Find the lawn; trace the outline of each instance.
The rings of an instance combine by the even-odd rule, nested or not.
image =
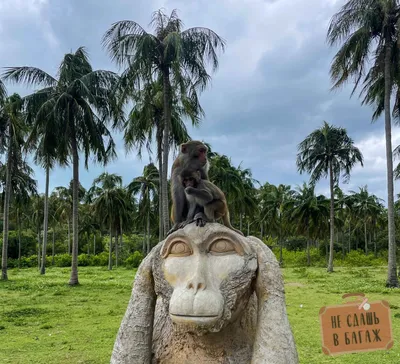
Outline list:
[[[55,364],[60,363],[108,363],[116,333],[130,297],[131,287],[135,272],[124,268],[115,269],[110,272],[104,267],[81,267],[79,271],[80,287],[68,287],[69,268],[49,268],[44,276],[40,276],[35,269],[9,270],[9,282],[0,282],[0,362],[16,364],[41,363]],[[384,288],[386,274],[385,267],[379,268],[337,268],[335,273],[328,275],[324,269],[288,268],[284,269],[287,308],[302,364],[345,363],[358,364],[365,363],[394,364],[400,362],[400,290],[390,290]],[[395,345],[391,350],[341,355],[334,358],[322,354],[318,313],[321,306],[342,303],[341,295],[349,292],[364,292],[370,301],[385,298],[391,305],[392,323]]]

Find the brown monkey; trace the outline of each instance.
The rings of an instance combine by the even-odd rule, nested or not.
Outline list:
[[[186,198],[189,203],[189,210],[187,220],[192,221],[195,219],[197,205],[204,206],[204,213],[208,221],[212,222],[218,218],[222,218],[224,225],[242,235],[242,232],[232,227],[230,222],[229,211],[224,193],[214,184],[208,180],[202,179],[200,171],[189,169],[182,171],[181,178],[181,182],[185,189]]]
[[[207,153],[208,149],[201,141],[190,141],[180,145],[180,153],[173,163],[171,171],[171,189],[172,203],[171,220],[173,221],[174,225],[168,234],[176,230],[181,226],[183,222],[188,221],[187,216],[189,208],[183,185],[181,182],[180,176],[183,171],[189,168],[192,170],[199,170],[201,179],[208,180],[208,170],[209,166],[207,158]]]

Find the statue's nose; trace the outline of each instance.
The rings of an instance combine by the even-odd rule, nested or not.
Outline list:
[[[187,285],[187,289],[192,290],[194,290],[195,295],[198,291],[207,289],[206,288],[206,285],[204,281],[205,280],[195,278],[190,280],[189,281]]]

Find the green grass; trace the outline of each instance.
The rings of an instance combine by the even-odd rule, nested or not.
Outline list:
[[[35,269],[9,270],[9,282],[0,282],[0,362],[16,364],[41,363],[55,364],[60,363],[90,363],[97,364],[109,362],[115,336],[129,300],[134,271],[123,268],[116,269],[110,272],[104,267],[81,267],[79,271],[80,287],[68,287],[69,268],[49,268],[44,276],[40,276]],[[284,270],[287,307],[290,322],[294,333],[301,364],[343,363],[356,364],[367,363],[391,364],[400,363],[400,290],[390,290],[384,288],[386,268],[337,268],[335,273],[328,275],[324,269],[312,268],[288,268]],[[391,350],[341,355],[334,358],[322,354],[318,313],[321,306],[337,304],[342,302],[341,295],[350,292],[364,292],[370,301],[385,298],[391,305],[392,323],[395,345]]]

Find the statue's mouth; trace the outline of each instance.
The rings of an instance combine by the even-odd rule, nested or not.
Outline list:
[[[210,323],[218,319],[219,315],[190,315],[174,314],[170,313],[171,320],[177,323],[192,323],[203,324]]]

